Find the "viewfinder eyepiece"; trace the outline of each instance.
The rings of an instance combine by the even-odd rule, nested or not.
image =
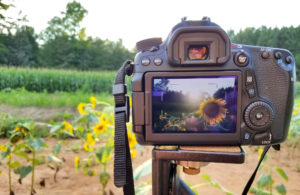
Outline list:
[[[206,60],[209,56],[209,50],[207,45],[192,45],[188,47],[188,53],[187,51],[188,57],[188,59],[191,60]]]

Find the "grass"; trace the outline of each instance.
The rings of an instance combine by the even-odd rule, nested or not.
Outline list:
[[[42,93],[34,92],[30,92],[24,89],[15,89],[17,90],[0,91],[0,105],[8,105],[20,107],[30,106],[43,107],[62,107],[66,106],[75,107],[82,102],[89,102],[91,96],[95,96],[99,100],[107,102],[113,105],[113,96],[108,93],[102,93],[98,94],[88,93],[80,91],[72,92],[57,92],[53,93],[41,92]]]

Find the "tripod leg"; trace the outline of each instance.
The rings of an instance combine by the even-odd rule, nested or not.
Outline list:
[[[169,194],[170,182],[170,164],[171,164],[169,160],[165,160],[153,159],[152,162],[152,194],[155,195],[167,195]]]

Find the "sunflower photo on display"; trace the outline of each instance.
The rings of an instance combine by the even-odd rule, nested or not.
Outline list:
[[[234,76],[207,76],[191,78],[155,78],[152,93],[152,98],[153,108],[152,112],[153,122],[153,128],[155,132],[174,133],[182,133],[186,132],[191,133],[230,133],[235,132],[236,128],[237,104],[237,77],[233,75]],[[190,83],[195,83],[191,87]]]

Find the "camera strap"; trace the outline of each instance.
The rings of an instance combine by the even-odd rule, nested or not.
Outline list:
[[[127,89],[125,83],[125,79],[126,73],[128,76],[132,75],[133,69],[133,62],[128,59],[121,67],[118,71],[115,80],[112,94],[114,95],[115,105],[115,127],[114,148],[115,152],[114,159],[114,182],[115,186],[119,187],[123,187],[123,191],[124,195],[134,195],[134,185],[132,168],[132,164],[128,139],[126,124],[129,120],[130,109],[129,102],[129,97],[125,94],[127,94]]]

